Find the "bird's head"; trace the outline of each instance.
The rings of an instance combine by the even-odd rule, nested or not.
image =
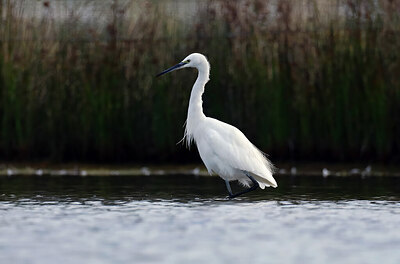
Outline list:
[[[193,53],[189,55],[183,60],[179,63],[165,70],[157,75],[155,76],[157,77],[172,71],[184,68],[189,68],[187,67],[195,68],[199,69],[202,65],[209,65],[206,57],[203,55],[199,53]]]

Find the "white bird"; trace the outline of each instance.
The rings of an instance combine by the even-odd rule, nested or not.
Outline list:
[[[188,56],[181,62],[157,75],[158,76],[165,74],[174,70],[191,67],[198,69],[198,76],[192,89],[189,104],[184,137],[189,148],[193,141],[196,143],[200,156],[210,174],[215,173],[225,180],[226,186],[229,193],[229,197],[232,198],[256,189],[259,187],[263,189],[270,186],[277,187],[277,184],[273,176],[274,167],[261,151],[256,148],[245,136],[240,130],[233,126],[210,117],[206,117],[203,112],[202,103],[202,97],[205,88],[205,84],[209,81],[210,65],[207,59],[204,55],[197,53],[193,53]],[[236,181],[249,188],[241,192],[233,194],[230,185],[230,181]]]

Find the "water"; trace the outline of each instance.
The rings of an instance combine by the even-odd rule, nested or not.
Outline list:
[[[105,177],[53,176],[2,176],[0,180],[0,263],[168,263],[386,263],[400,263],[400,177],[371,177],[363,179],[359,177],[279,177],[278,181],[280,185],[278,189],[259,190],[235,200],[227,200],[223,181],[215,177],[175,176],[119,176]]]

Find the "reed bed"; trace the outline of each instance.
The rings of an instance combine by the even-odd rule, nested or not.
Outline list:
[[[400,158],[400,1],[378,0],[297,1],[283,0],[277,1],[253,0],[231,1],[212,0],[201,2],[193,15],[173,15],[164,2],[126,0],[105,4],[88,15],[75,5],[65,8],[61,19],[53,1],[38,1],[28,8],[26,1],[0,0],[0,158],[4,160],[32,160],[116,162],[169,162],[198,160],[195,153],[189,152],[176,143],[182,138],[190,89],[196,72],[188,70],[154,79],[155,74],[179,61],[192,51],[207,54],[211,64],[211,78],[203,98],[206,115],[212,116],[237,126],[261,149],[271,155],[274,160],[376,161],[397,162]],[[85,1],[84,5],[95,5],[95,1]]]

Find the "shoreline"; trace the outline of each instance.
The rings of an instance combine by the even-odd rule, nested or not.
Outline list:
[[[130,164],[126,165],[122,165],[84,164],[75,163],[57,164],[29,163],[24,164],[20,163],[0,163],[0,176],[95,176],[146,176],[179,175],[210,176],[205,167],[201,164],[175,165],[168,164],[166,165],[134,165]],[[279,176],[304,176],[327,177],[352,177],[356,176],[367,177],[400,177],[400,167],[393,165],[372,164],[370,165],[357,164],[299,163],[283,163],[277,165],[277,169],[274,175]]]

